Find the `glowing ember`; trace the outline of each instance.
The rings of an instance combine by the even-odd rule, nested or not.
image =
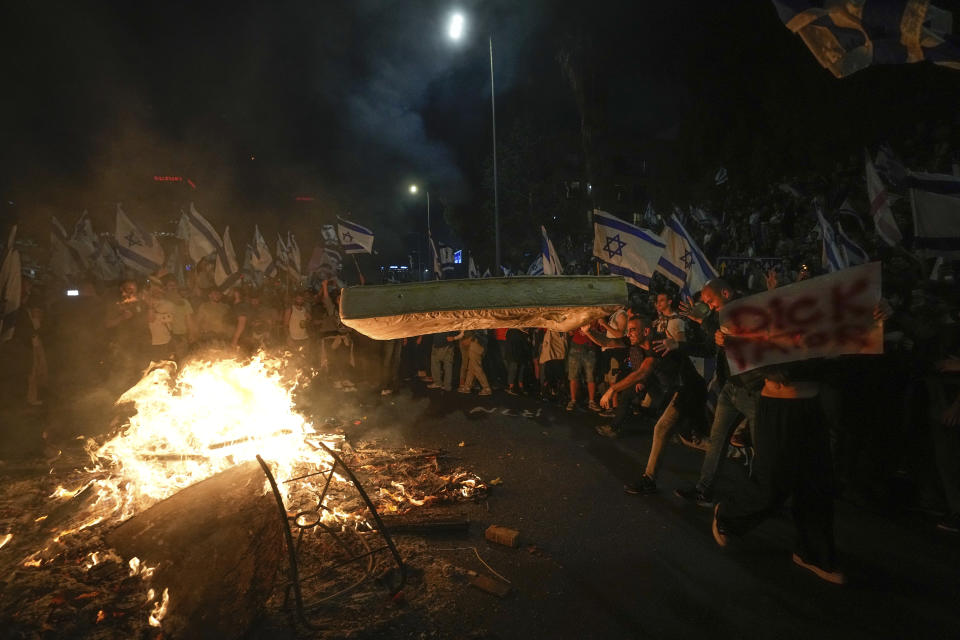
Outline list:
[[[7,533],[0,536],[0,548],[2,548],[13,538],[13,534],[9,533]]]
[[[159,627],[163,618],[167,612],[169,601],[169,593],[168,589],[164,589],[162,599],[160,602],[156,603],[148,619],[149,624],[154,627]]]

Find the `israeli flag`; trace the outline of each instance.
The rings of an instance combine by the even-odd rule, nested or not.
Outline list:
[[[594,210],[592,216],[595,236],[594,240],[593,255],[607,264],[611,274],[622,276],[641,289],[649,290],[650,279],[666,245],[655,232],[629,224],[606,212]]]
[[[253,244],[248,246],[250,261],[250,266],[255,272],[263,273],[269,277],[273,276],[276,272],[276,266],[270,252],[266,242],[261,234],[257,225],[255,225],[253,241]]]
[[[178,229],[178,236],[187,242],[188,252],[192,261],[196,263],[220,249],[222,244],[220,237],[208,220],[199,213],[191,202],[186,213],[182,214],[181,223]]]
[[[125,265],[141,273],[151,274],[159,270],[164,265],[164,251],[154,236],[143,231],[127,216],[118,202],[117,208],[115,237],[117,253]]]
[[[286,250],[287,254],[286,267],[289,273],[298,281],[302,278],[301,259],[301,253],[298,245],[292,232],[288,232],[288,236],[286,244]]]
[[[535,276],[544,275],[544,257],[541,253],[531,264],[528,268],[527,275],[531,276]]]
[[[346,254],[365,253],[371,254],[374,238],[373,232],[369,229],[358,224],[344,219],[338,218],[338,232],[339,242]]]
[[[854,242],[845,232],[839,220],[837,224],[838,228],[837,241],[842,255],[845,266],[854,266],[868,263],[870,259],[866,251]]]
[[[839,271],[847,266],[843,253],[837,241],[834,230],[824,217],[818,208],[817,213],[820,226],[822,239],[822,253],[821,264],[830,272]]]
[[[542,275],[562,275],[563,271],[558,255],[555,250],[554,247],[547,234],[544,226],[541,226]]]
[[[661,236],[666,248],[657,263],[657,270],[673,283],[677,284],[687,296],[701,290],[706,283],[718,276],[717,272],[675,214],[668,219]]]
[[[224,231],[221,249],[217,251],[215,268],[214,273],[214,281],[218,289],[225,291],[229,289],[236,284],[242,277],[237,260],[235,251],[231,240],[229,226],[227,226]]]

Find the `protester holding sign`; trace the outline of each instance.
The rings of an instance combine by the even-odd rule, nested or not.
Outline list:
[[[713,534],[719,546],[726,546],[729,535],[743,535],[779,509],[792,495],[792,512],[798,535],[793,561],[826,581],[842,585],[847,579],[838,569],[833,533],[834,476],[828,429],[819,395],[820,357],[852,353],[882,353],[882,325],[875,319],[880,299],[880,270],[878,262],[840,271],[728,304],[720,312],[721,328],[732,371],[762,371],[764,380],[756,415],[754,481],[714,508]]]

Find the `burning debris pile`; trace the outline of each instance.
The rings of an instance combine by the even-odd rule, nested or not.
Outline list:
[[[103,442],[91,440],[60,458],[49,472],[32,479],[2,484],[0,500],[0,620],[10,621],[6,631],[14,637],[151,637],[191,635],[177,595],[196,601],[196,592],[185,593],[187,583],[171,577],[184,573],[183,563],[203,562],[194,552],[228,554],[231,545],[239,555],[254,558],[246,575],[262,592],[260,603],[269,596],[277,566],[280,584],[288,583],[278,507],[255,457],[262,456],[274,476],[298,550],[312,572],[304,582],[304,600],[325,604],[390,567],[372,554],[351,568],[329,571],[325,564],[341,565],[344,555],[363,555],[378,534],[371,514],[351,481],[335,469],[333,451],[353,470],[379,514],[401,514],[423,507],[484,498],[487,488],[479,477],[467,472],[442,468],[443,451],[382,449],[369,442],[350,447],[342,433],[320,433],[294,406],[295,377],[284,376],[284,362],[260,355],[246,362],[230,359],[189,363],[179,374],[171,362],[156,366],[118,400],[136,412]],[[268,606],[285,605],[290,588],[276,588]],[[252,539],[276,541],[259,546],[249,542],[249,531],[261,531]],[[246,494],[234,490],[241,475]],[[249,611],[257,608],[245,600],[242,606]]]

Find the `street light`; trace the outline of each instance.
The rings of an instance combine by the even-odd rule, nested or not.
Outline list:
[[[430,196],[429,191],[426,191],[426,200],[427,228],[428,234],[429,236],[431,231],[430,218]],[[416,195],[419,190],[418,186],[415,184],[411,184],[409,188],[409,193]]]
[[[493,55],[492,35],[488,38],[491,87],[492,140],[493,158],[494,211],[495,243],[495,255],[496,269],[499,270],[501,262],[498,199],[496,136],[495,98],[494,71],[494,56]],[[457,41],[462,37],[465,25],[465,19],[462,13],[456,12],[451,15],[448,27],[448,35],[452,40]]]
[[[426,196],[427,234],[427,244],[428,248],[431,246],[432,240],[430,220],[430,196],[429,191],[424,192]],[[409,192],[415,196],[419,191],[417,184],[411,184],[409,187]],[[421,269],[420,277],[422,280],[423,273]]]

